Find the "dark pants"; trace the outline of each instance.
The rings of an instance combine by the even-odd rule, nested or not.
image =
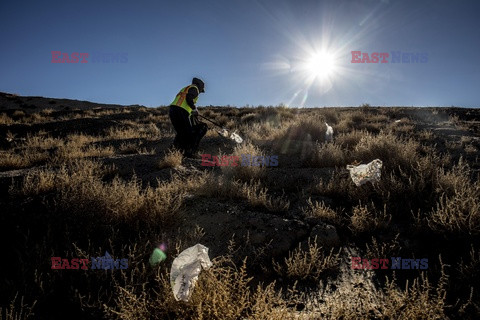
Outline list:
[[[208,129],[206,124],[199,121],[193,117],[189,117],[188,112],[183,108],[176,106],[170,106],[169,112],[170,119],[177,134],[174,139],[173,146],[187,156],[190,156],[197,152],[200,141],[206,133]]]

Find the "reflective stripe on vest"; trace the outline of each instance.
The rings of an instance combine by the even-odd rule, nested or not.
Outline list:
[[[184,109],[191,115],[192,109],[188,104],[186,100],[186,98],[188,91],[191,87],[194,87],[199,93],[199,90],[197,86],[193,85],[189,85],[189,86],[184,87],[176,96],[174,100],[171,104],[171,105],[175,105],[180,107]],[[196,103],[198,99],[198,94],[197,97],[193,99],[194,103]]]

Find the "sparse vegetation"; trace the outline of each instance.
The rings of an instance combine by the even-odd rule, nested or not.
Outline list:
[[[174,136],[166,108],[124,107],[87,107],[46,99],[43,105],[22,101],[22,97],[9,97],[25,104],[23,109],[5,109],[0,112],[0,143],[1,231],[9,240],[5,255],[9,262],[1,280],[0,319],[59,318],[50,308],[67,308],[82,318],[135,319],[434,319],[452,318],[473,319],[480,315],[480,281],[476,271],[479,267],[480,205],[478,114],[475,121],[461,109],[403,108],[380,108],[366,105],[356,108],[291,109],[283,105],[278,107],[207,107],[201,113],[244,137],[247,143],[235,145],[210,130],[200,146],[200,152],[218,156],[279,156],[279,166],[202,166],[199,161],[183,158],[180,152],[173,150],[165,153]],[[169,276],[171,262],[180,251],[199,242],[208,246],[214,266],[201,274],[189,303],[177,302],[173,296]],[[51,270],[50,257],[83,258],[103,256],[106,251],[119,258],[128,258],[128,269],[108,272],[89,270]],[[407,258],[428,258],[428,270],[352,270],[349,259],[354,256],[371,259],[399,256]],[[384,162],[379,183],[355,186],[345,168],[347,164],[367,163],[377,158]],[[167,260],[154,268],[148,264],[148,256],[159,242],[168,243]],[[333,142],[325,143],[325,121],[334,128]],[[335,237],[335,245],[322,245],[328,237]],[[240,239],[238,249],[226,239]]]
[[[333,248],[327,253],[324,248],[318,247],[316,237],[312,242],[309,237],[308,242],[307,249],[302,249],[300,245],[292,252],[290,252],[288,258],[285,258],[284,265],[278,263],[274,263],[274,269],[279,274],[295,280],[309,280],[318,281],[323,273],[327,272],[331,272],[338,269],[340,258],[340,253],[335,253]]]

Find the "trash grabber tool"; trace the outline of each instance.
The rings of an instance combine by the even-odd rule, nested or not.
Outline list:
[[[234,141],[237,143],[242,143],[243,141],[243,139],[235,132],[234,132],[230,134],[230,132],[219,124],[212,120],[203,116],[199,115],[198,116],[208,121],[216,126],[217,126],[222,129],[221,130],[217,130],[218,134],[224,137]]]
[[[199,114],[198,116],[206,120],[219,127],[222,129],[224,129],[221,125],[208,118],[205,117]]]

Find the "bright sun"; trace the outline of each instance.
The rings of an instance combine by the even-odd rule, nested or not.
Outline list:
[[[317,53],[312,55],[309,60],[306,61],[305,68],[307,73],[312,77],[316,79],[323,80],[327,78],[332,75],[335,70],[335,61],[333,55],[326,52]]]

